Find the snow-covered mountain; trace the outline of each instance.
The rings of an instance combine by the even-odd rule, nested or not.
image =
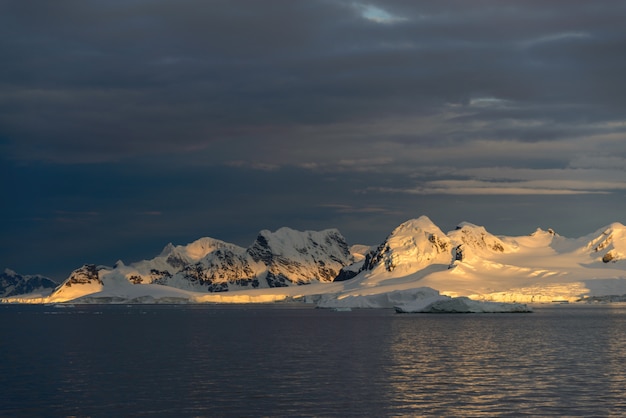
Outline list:
[[[581,238],[573,239],[563,237],[551,230],[545,231],[538,229],[530,235],[516,237],[494,236],[483,227],[462,221],[455,230],[443,234],[426,216],[403,223],[387,238],[369,258],[352,280],[368,287],[392,286],[396,288],[408,289],[419,285],[438,289],[443,294],[454,296],[468,296],[475,299],[502,301],[533,302],[572,301],[591,296],[626,294],[626,227],[619,223],[614,223]]]
[[[211,238],[202,238],[184,246],[168,244],[156,258],[126,265],[120,260],[111,268],[85,265],[74,271],[66,281],[56,288],[48,298],[51,301],[66,301],[93,294],[104,295],[114,287],[124,286],[124,292],[128,291],[126,284],[152,286],[135,289],[131,293],[136,294],[138,289],[148,290],[158,286],[199,293],[213,293],[251,289],[265,289],[314,283],[331,283],[339,273],[341,269],[354,261],[344,237],[335,229],[320,231],[298,231],[287,228],[282,228],[275,232],[264,230],[260,232],[252,245],[248,249]],[[124,295],[115,295],[123,300]]]
[[[613,223],[590,234],[576,239],[562,237],[550,229],[546,231],[539,229],[527,236],[510,237],[493,235],[483,227],[463,221],[453,230],[445,234],[425,216],[405,222],[396,228],[378,248],[367,255],[364,262],[356,269],[354,264],[343,269],[340,278],[349,277],[340,293],[322,297],[319,303],[328,307],[339,307],[346,305],[367,307],[371,305],[388,304],[396,306],[408,303],[403,298],[405,294],[421,287],[436,289],[442,294],[454,297],[469,297],[476,300],[507,302],[571,302],[587,298],[617,300],[608,295],[626,295],[626,227],[619,223]]]
[[[81,295],[95,293],[102,291],[104,287],[103,281],[100,277],[100,272],[103,268],[99,268],[91,264],[87,264],[73,271],[68,279],[65,280],[62,284],[55,288],[51,295],[49,297],[52,299],[71,300]]]
[[[407,221],[396,228],[378,248],[364,265],[364,269],[372,270],[374,275],[402,275],[423,269],[433,264],[450,264],[450,256],[451,244],[450,240],[427,216],[422,218]]]
[[[215,292],[252,287],[259,287],[259,276],[263,276],[266,267],[254,261],[245,248],[218,240],[210,238],[202,238],[184,246],[174,246],[170,243],[164,249],[160,255],[150,260],[145,260],[126,266],[120,261],[114,266],[115,273],[125,277],[134,284],[156,284],[194,291]]]
[[[354,261],[344,237],[336,229],[332,229],[319,232],[309,231],[301,232],[286,228],[282,228],[274,233],[266,230],[260,232],[256,240],[247,252],[256,262],[267,266],[267,273],[265,277],[269,287],[279,287],[294,284],[308,284],[313,281],[332,282],[342,268]]]
[[[46,277],[39,275],[21,275],[7,268],[0,275],[0,297],[9,297],[37,292],[42,293],[50,293],[59,284]]]
[[[426,216],[402,223],[377,247],[358,245],[350,247],[338,230],[297,231],[284,227],[274,232],[262,230],[250,247],[245,248],[210,238],[202,238],[187,245],[177,246],[170,244],[155,258],[126,265],[121,261],[112,267],[87,265],[78,269],[50,295],[19,297],[14,293],[5,296],[5,301],[20,302],[102,301],[171,302],[267,302],[296,299],[315,303],[323,307],[397,307],[401,311],[425,309],[422,302],[454,297],[452,302],[443,301],[431,310],[473,305],[465,299],[502,302],[537,302],[572,301],[626,294],[626,226],[616,222],[580,238],[565,238],[551,230],[537,230],[526,236],[495,236],[481,226],[462,221],[454,230],[445,233]]]

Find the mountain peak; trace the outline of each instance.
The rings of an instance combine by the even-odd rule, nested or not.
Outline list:
[[[448,235],[452,241],[457,247],[457,260],[459,250],[463,251],[463,257],[467,257],[467,251],[469,248],[473,252],[487,250],[497,252],[505,252],[507,247],[504,242],[490,233],[482,226],[478,226],[468,222],[461,222],[454,231],[451,231]]]
[[[269,268],[266,278],[270,287],[278,287],[285,286],[292,282],[299,284],[308,283],[314,280],[330,282],[338,275],[341,268],[351,263],[352,259],[349,248],[345,239],[336,228],[319,231],[297,231],[287,227],[283,227],[274,232],[267,230],[260,231],[253,245],[247,251],[255,261],[264,263]]]
[[[5,268],[4,273],[6,276],[10,276],[12,277],[17,276],[17,273],[14,271],[8,268]]]
[[[163,249],[159,255],[159,257],[166,257],[174,251],[175,247],[173,244],[174,243],[169,242]]]
[[[441,232],[438,226],[427,216],[424,215],[417,218],[408,220],[399,225],[392,233],[392,235],[396,235],[405,232],[409,232],[421,230],[428,231]]]
[[[40,292],[43,294],[49,294],[58,284],[46,277],[39,275],[21,275],[10,269],[6,268],[0,275],[0,297],[8,297],[36,292]]]
[[[599,229],[595,233],[588,235],[588,242],[586,246],[587,249],[592,251],[592,254],[597,253],[601,256],[601,259],[604,263],[615,262],[626,259],[626,227],[622,224],[618,222],[614,222],[604,227]]]
[[[450,240],[428,217],[422,216],[416,219],[408,220],[397,227],[378,248],[371,258],[366,263],[365,268],[371,270],[381,270],[391,272],[395,270],[395,274],[409,274],[433,263],[446,264],[450,263]]]
[[[626,293],[626,227],[617,221],[583,237],[572,239],[559,236],[554,231],[538,229],[530,235],[510,237],[492,235],[483,227],[467,222],[460,222],[456,229],[445,234],[426,215],[402,223],[374,250],[366,246],[353,246],[351,251],[342,235],[335,229],[320,231],[297,231],[285,226],[275,231],[261,230],[251,247],[245,248],[210,238],[201,238],[187,245],[175,246],[169,243],[158,257],[126,265],[120,261],[111,268],[89,264],[75,270],[63,284],[55,288],[54,292],[33,291],[24,299],[10,296],[6,299],[54,302],[74,300],[90,295],[95,300],[107,300],[113,297],[123,300],[135,300],[139,297],[168,294],[188,301],[221,301],[262,300],[274,300],[305,295],[314,299],[323,294],[364,295],[408,290],[424,286],[433,287],[448,295],[472,296],[501,301],[530,301],[577,300],[585,296],[621,295]],[[22,295],[41,283],[8,269],[0,274],[0,295]],[[316,283],[301,289],[261,289],[312,283]],[[238,291],[228,295],[205,295],[224,291]],[[321,283],[337,281],[329,287]],[[258,289],[253,293],[246,293],[246,289]]]

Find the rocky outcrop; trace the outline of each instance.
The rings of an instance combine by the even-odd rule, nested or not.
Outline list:
[[[102,281],[99,276],[98,272],[98,268],[93,264],[86,264],[80,268],[73,271],[69,278],[63,282],[62,286],[70,287],[73,285],[97,284],[102,285]]]

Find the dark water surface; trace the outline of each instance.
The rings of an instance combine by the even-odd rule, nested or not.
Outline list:
[[[98,305],[69,307],[0,305],[0,416],[452,416],[626,416],[626,307],[622,305],[584,306],[540,306],[531,314],[397,314],[389,310],[359,310],[340,312],[295,306],[226,306]]]

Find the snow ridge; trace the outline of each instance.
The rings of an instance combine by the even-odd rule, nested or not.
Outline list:
[[[113,287],[129,292],[128,285],[159,286],[192,292],[215,293],[252,289],[264,289],[322,282],[329,283],[338,275],[342,267],[349,265],[353,259],[344,237],[335,229],[320,231],[298,231],[288,228],[282,228],[275,232],[262,230],[253,244],[247,249],[212,238],[202,238],[184,246],[168,244],[157,257],[128,265],[119,260],[113,268],[85,265],[73,272],[50,296],[51,301],[71,300],[90,294],[100,294]]]
[[[446,234],[426,216],[402,222],[378,247],[349,246],[338,230],[304,231],[282,228],[274,232],[262,230],[248,249],[211,238],[202,238],[187,245],[168,244],[157,257],[126,265],[119,260],[113,267],[86,265],[78,269],[50,295],[20,296],[14,284],[0,286],[3,301],[15,302],[110,301],[170,301],[240,303],[298,300],[316,303],[320,306],[339,308],[366,307],[397,307],[412,312],[425,309],[422,302],[432,297],[429,305],[442,298],[452,298],[453,302],[440,302],[431,309],[461,309],[499,311],[500,305],[477,306],[465,300],[518,303],[626,300],[626,227],[617,221],[580,238],[566,238],[549,229],[539,229],[526,236],[495,236],[482,227],[465,221]],[[7,270],[0,278],[7,284],[17,273]],[[411,301],[423,300],[419,306],[412,306]]]
[[[378,248],[365,264],[364,268],[372,271],[400,274],[421,269],[431,264],[450,264],[450,240],[426,215],[416,219],[407,221],[396,228]]]

